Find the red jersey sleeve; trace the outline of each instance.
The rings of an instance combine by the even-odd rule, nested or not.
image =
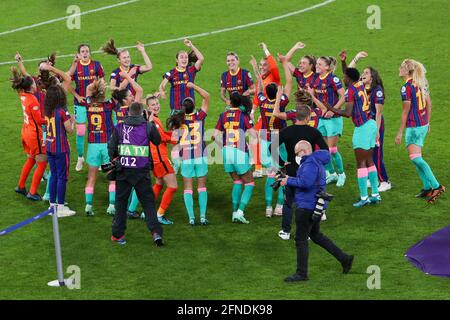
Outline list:
[[[223,132],[224,130],[223,118],[223,114],[221,114],[216,125],[216,129]]]

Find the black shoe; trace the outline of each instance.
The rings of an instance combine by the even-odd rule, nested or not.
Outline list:
[[[42,201],[42,197],[38,194],[36,194],[38,193],[34,194],[29,193],[26,195],[27,199],[34,201]]]
[[[352,255],[348,257],[348,258],[345,262],[341,263],[341,264],[343,268],[343,274],[348,274],[350,271],[351,270],[354,258],[354,256]]]
[[[154,233],[152,237],[153,237],[153,240],[156,246],[160,247],[164,245],[163,242],[162,238],[158,233]]]
[[[430,195],[432,191],[431,189],[425,190],[426,189],[422,189],[421,192],[414,196],[417,198],[428,198]]]
[[[127,211],[127,215],[129,219],[139,219],[140,217],[140,215],[135,211]]]
[[[446,190],[445,186],[441,185],[436,189],[433,189],[430,194],[427,202],[430,204],[434,203]]]
[[[27,196],[27,192],[26,188],[19,188],[18,185],[15,189],[15,192],[19,194],[21,194],[25,196]]]
[[[286,282],[290,282],[307,281],[308,279],[308,277],[300,275],[301,274],[296,273],[292,275],[285,278],[284,281]]]

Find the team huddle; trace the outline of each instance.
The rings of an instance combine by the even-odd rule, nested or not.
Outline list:
[[[55,54],[38,63],[37,75],[31,75],[25,68],[21,55],[17,54],[18,69],[12,68],[12,87],[18,92],[23,111],[22,144],[27,157],[15,191],[34,201],[47,200],[58,209],[58,217],[75,215],[65,202],[71,150],[66,134],[76,133],[77,172],[81,171],[86,161],[88,173],[85,189],[85,214],[92,217],[95,211],[94,194],[99,169],[112,161],[107,145],[115,130],[126,131],[124,123],[132,105],[141,104],[146,120],[154,124],[160,139],[156,139],[145,148],[130,148],[125,139],[118,144],[122,165],[129,168],[138,167],[143,158],[151,158],[154,179],[153,192],[155,200],[162,194],[157,213],[159,224],[173,224],[166,214],[178,189],[177,176],[179,171],[183,179],[183,197],[189,224],[196,225],[194,210],[194,183],[196,179],[201,225],[208,225],[207,213],[208,201],[207,178],[210,161],[205,136],[205,121],[210,107],[210,94],[195,83],[205,59],[202,52],[188,39],[183,42],[190,50],[176,53],[176,67],[165,73],[157,91],[146,95],[137,80],[154,67],[143,45],[139,42],[136,47],[144,61],[144,65],[132,64],[129,51],[117,49],[113,40],[109,40],[101,50],[116,57],[120,66],[112,71],[108,85],[101,63],[92,59],[89,45],[81,43],[68,72],[55,68]],[[329,150],[331,160],[325,164],[327,184],[335,183],[337,187],[344,187],[346,180],[343,158],[338,148],[340,138],[343,133],[343,117],[350,117],[355,127],[352,142],[357,168],[357,178],[360,197],[352,206],[361,207],[382,202],[380,193],[391,189],[391,184],[383,161],[384,127],[383,108],[385,99],[384,86],[379,72],[371,67],[364,68],[362,74],[356,69],[357,63],[368,55],[361,51],[347,66],[345,50],[339,54],[344,77],[342,82],[334,73],[339,60],[332,57],[303,55],[296,64],[291,62],[295,54],[306,47],[300,41],[285,55],[272,56],[265,43],[260,44],[264,54],[259,63],[253,56],[250,61],[251,72],[241,68],[238,54],[229,51],[226,56],[227,70],[219,77],[223,111],[218,118],[212,138],[220,151],[224,169],[232,178],[232,221],[247,224],[246,211],[255,187],[255,179],[265,177],[265,216],[293,217],[285,200],[294,196],[286,178],[280,178],[280,171],[287,167],[287,175],[295,177],[297,168],[302,164],[301,155],[287,156],[294,153],[293,145],[287,143],[289,126],[301,125],[315,128],[313,133],[324,138],[311,148]],[[402,115],[395,143],[401,145],[403,134],[410,157],[423,185],[417,196],[433,204],[445,191],[422,156],[422,149],[429,127],[432,106],[424,66],[415,60],[405,59],[400,66],[399,76],[406,82],[401,88]],[[105,212],[113,217],[116,213],[116,181],[108,181],[109,205]],[[146,218],[137,211],[140,197],[133,190],[129,200],[127,214],[129,218]],[[41,197],[38,193],[39,186],[49,163],[46,193]],[[74,117],[68,110],[67,92],[74,96]],[[283,227],[279,234],[282,239],[289,239],[290,228]],[[25,187],[28,176],[36,166],[29,191]],[[159,117],[161,110],[170,115],[164,124]],[[161,108],[160,99],[169,101],[170,109]],[[285,77],[283,85],[277,61],[282,65]],[[166,97],[166,88],[169,84],[171,92]]]

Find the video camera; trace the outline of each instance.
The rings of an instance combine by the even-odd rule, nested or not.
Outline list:
[[[333,198],[334,196],[324,191],[322,191],[316,194],[317,200],[313,215],[312,216],[312,220],[315,222],[320,221],[323,215],[326,211],[325,207],[327,206],[329,201],[330,202]]]
[[[277,170],[275,177],[275,182],[271,184],[271,187],[275,190],[273,191],[277,191],[281,185],[281,180],[287,177],[286,165],[281,168]]]
[[[116,179],[117,172],[119,172],[122,168],[118,158],[114,158],[110,163],[101,165],[101,170],[102,172],[107,174],[106,176],[109,181],[115,181]]]

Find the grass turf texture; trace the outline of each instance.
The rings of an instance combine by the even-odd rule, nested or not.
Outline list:
[[[296,41],[304,41],[308,46],[294,58],[295,62],[301,54],[334,55],[346,47],[350,58],[360,50],[366,50],[370,55],[358,67],[372,65],[380,71],[386,87],[385,121],[386,125],[385,160],[394,188],[384,195],[381,205],[356,210],[352,205],[358,194],[355,175],[355,162],[351,144],[353,125],[349,119],[344,120],[344,133],[339,146],[344,159],[347,182],[344,188],[329,187],[328,191],[336,195],[322,230],[345,250],[356,257],[352,273],[344,277],[337,262],[314,243],[310,245],[310,282],[287,285],[281,280],[295,271],[295,248],[293,240],[283,241],[278,238],[280,218],[264,218],[264,180],[259,179],[246,216],[252,222],[248,225],[231,224],[231,182],[221,165],[209,166],[208,215],[210,227],[188,227],[181,190],[176,194],[168,216],[176,224],[164,228],[166,247],[155,248],[142,221],[128,221],[127,246],[121,247],[109,242],[111,218],[105,215],[108,200],[106,180],[101,174],[96,186],[94,201],[95,217],[87,218],[84,214],[84,188],[87,176],[87,168],[78,174],[74,169],[76,159],[75,138],[71,136],[72,158],[67,200],[77,216],[60,220],[64,267],[77,264],[81,269],[81,290],[48,288],[45,283],[56,278],[51,219],[46,218],[0,239],[0,299],[327,299],[447,299],[450,283],[447,279],[428,276],[411,266],[403,256],[407,249],[425,236],[448,224],[448,196],[444,195],[435,205],[429,205],[413,197],[421,188],[420,181],[403,145],[397,148],[393,142],[398,128],[401,106],[399,91],[403,82],[398,76],[398,66],[404,58],[415,58],[427,66],[434,108],[430,132],[423,153],[439,180],[445,184],[450,180],[445,164],[450,157],[445,109],[448,86],[446,79],[450,64],[448,45],[441,36],[447,22],[445,13],[449,6],[446,0],[427,2],[416,0],[407,2],[377,1],[382,13],[382,30],[366,29],[367,8],[373,1],[337,1],[328,6],[281,20],[245,29],[193,39],[205,57],[205,63],[195,82],[212,93],[211,105],[206,125],[213,128],[224,105],[219,98],[219,78],[225,68],[225,53],[231,49],[239,53],[242,67],[249,69],[249,55],[263,56],[257,44],[264,40],[273,54],[287,52]],[[242,1],[212,2],[204,0],[184,4],[180,1],[143,1],[126,6],[83,16],[80,30],[68,30],[64,21],[0,37],[0,61],[11,61],[17,49],[25,58],[44,57],[54,49],[60,54],[72,53],[80,42],[90,43],[93,51],[97,49],[112,36],[119,47],[131,45],[137,40],[150,42],[210,31],[268,18],[311,6],[319,1]],[[45,210],[48,203],[33,203],[13,193],[25,158],[20,141],[22,115],[18,99],[7,81],[10,66],[0,66],[1,118],[0,135],[2,140],[0,197],[1,201],[0,228],[4,228]],[[3,1],[2,6],[7,14],[0,20],[0,32],[65,15],[65,9],[75,1],[36,1]],[[154,92],[160,83],[162,74],[174,66],[174,54],[185,46],[181,42],[146,47],[155,68],[139,80],[146,93]],[[381,269],[381,290],[368,290],[366,268],[377,264]],[[96,54],[93,58],[101,61],[107,74],[117,66],[115,57]],[[111,4],[113,1],[77,1],[83,11]],[[69,69],[71,58],[57,60],[57,68]],[[135,63],[143,63],[139,53],[134,48],[130,52]],[[169,109],[167,100],[162,102],[161,116],[164,120]],[[36,62],[25,65],[32,74],[36,69]],[[339,66],[337,74],[342,76]]]

